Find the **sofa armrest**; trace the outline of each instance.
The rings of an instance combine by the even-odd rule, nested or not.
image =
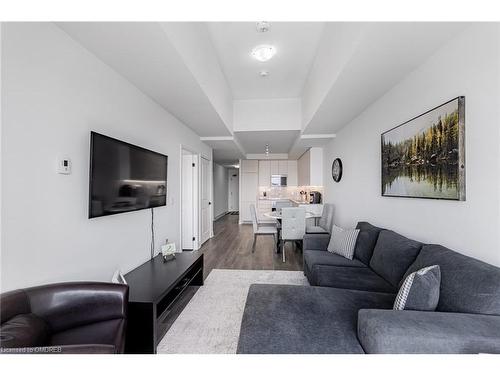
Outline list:
[[[460,354],[483,353],[500,353],[500,316],[456,313],[413,311],[407,310],[399,311],[391,310],[363,309],[358,312],[358,338],[366,353],[449,353]]]
[[[126,319],[128,302],[128,285],[97,282],[71,282],[46,285],[23,290],[28,298],[32,312],[46,321],[54,333],[78,326],[114,319]]]
[[[305,234],[303,238],[303,250],[322,250],[326,251],[330,240],[330,234],[326,233],[319,233],[317,234]]]

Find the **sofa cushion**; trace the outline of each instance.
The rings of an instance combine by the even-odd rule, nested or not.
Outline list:
[[[50,331],[48,326],[44,320],[30,313],[15,316],[0,326],[0,348],[16,348],[40,346],[46,345],[50,335]]]
[[[440,299],[437,307],[437,311],[472,313],[500,315],[500,268],[461,254],[439,245],[424,245],[418,257],[408,270],[407,274],[424,267],[436,264],[440,266],[441,278]]]
[[[354,257],[360,260],[365,264],[368,265],[372,256],[374,248],[378,238],[379,234],[382,229],[372,225],[366,222],[359,222],[356,227],[360,232],[358,236],[355,248]]]
[[[358,316],[358,337],[366,353],[383,354],[395,354],[400,353],[407,354],[414,353],[437,354],[441,353],[458,354],[485,353],[500,353],[500,316],[441,312],[383,310],[375,309],[360,310]]]
[[[411,273],[404,280],[395,299],[394,310],[407,310],[430,311],[434,311],[438,305],[440,288],[440,269],[438,265],[434,265],[432,266],[426,267]]]
[[[346,229],[333,225],[332,232],[329,244],[327,250],[330,252],[337,254],[346,258],[352,260],[354,256],[354,251],[357,237],[359,233],[359,229]]]
[[[378,308],[387,309],[391,308],[394,296],[389,294],[376,293],[304,286],[254,284],[250,286],[242,320],[237,353],[364,353],[357,337],[357,320],[358,310],[362,308]]]
[[[397,289],[373,271],[367,267],[347,267],[335,266],[317,265],[313,267],[311,274],[314,282],[313,285],[320,286],[354,290],[388,293],[397,293]],[[393,295],[393,303],[395,297]]]
[[[327,251],[307,250],[303,252],[304,254],[305,263],[310,267],[314,265],[327,265],[349,267],[368,267],[364,264],[355,258],[351,260],[336,254]]]
[[[409,267],[415,260],[421,248],[421,243],[407,238],[399,234],[389,230],[382,230],[379,235],[370,263],[370,267],[377,273],[394,286],[397,287]]]

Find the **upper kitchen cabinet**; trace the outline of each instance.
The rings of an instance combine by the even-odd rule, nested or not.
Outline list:
[[[258,160],[241,160],[240,166],[240,170],[241,172],[250,173],[258,173],[259,165]]]
[[[299,158],[297,163],[298,183],[299,186],[323,186],[323,149],[318,147],[312,147]]]
[[[270,187],[271,179],[271,161],[267,160],[260,160],[258,163],[259,173],[258,171],[259,177],[259,186],[264,187]]]
[[[278,174],[283,175],[287,175],[288,173],[288,160],[279,160],[278,163]]]
[[[279,161],[277,160],[271,160],[270,163],[271,175],[278,175],[279,173]]]
[[[297,160],[288,160],[287,163],[287,185],[290,186],[298,186],[298,173],[297,168],[298,164]]]

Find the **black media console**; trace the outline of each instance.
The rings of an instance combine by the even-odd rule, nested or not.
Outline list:
[[[156,353],[157,346],[167,331],[169,315],[178,299],[188,286],[203,286],[203,253],[196,251],[177,252],[175,260],[164,262],[163,257],[159,255],[126,274],[125,278],[129,286],[129,297],[126,344],[126,353]]]

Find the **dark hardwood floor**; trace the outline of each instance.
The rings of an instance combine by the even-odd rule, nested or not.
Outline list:
[[[252,253],[253,231],[251,225],[238,225],[239,216],[227,214],[214,223],[214,237],[206,242],[200,250],[204,253],[205,278],[213,268],[226,269],[263,270],[303,270],[301,249],[293,247],[292,243],[286,243],[286,263],[282,263],[282,253],[277,254],[275,251],[274,241],[272,236],[257,236],[254,254]]]

